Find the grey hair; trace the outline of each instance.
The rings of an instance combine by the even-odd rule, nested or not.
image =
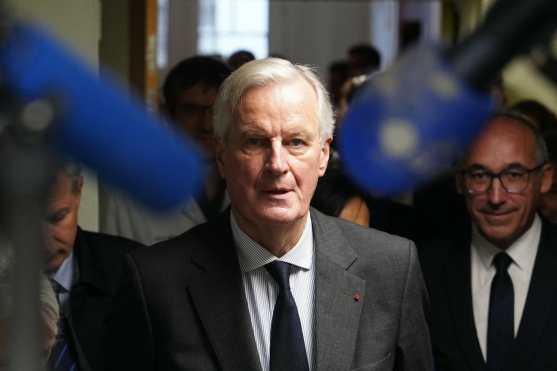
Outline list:
[[[246,63],[230,75],[221,86],[214,105],[214,129],[217,139],[224,142],[237,113],[237,109],[245,93],[251,88],[267,86],[271,84],[288,82],[301,78],[308,82],[315,92],[317,100],[316,115],[319,122],[322,145],[328,137],[332,137],[334,128],[333,110],[330,102],[329,95],[320,80],[310,67],[296,64],[280,58],[265,58]]]

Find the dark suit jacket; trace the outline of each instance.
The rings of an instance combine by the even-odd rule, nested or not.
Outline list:
[[[438,241],[427,246],[420,246],[420,258],[430,296],[431,308],[431,334],[437,371],[480,371],[487,370],[477,338],[473,314],[470,270],[470,232],[465,237],[455,241]],[[557,228],[545,222],[542,227],[542,234],[524,310],[515,343],[515,349],[506,370],[513,371],[557,370],[557,317],[553,314],[557,313]]]
[[[122,290],[119,311],[111,322],[108,369],[176,371],[181,370],[261,370],[242,283],[241,274],[229,222],[229,211],[213,221],[199,226],[178,237],[150,248],[134,250],[128,260],[128,282]],[[314,370],[410,370],[414,371],[431,370],[432,361],[424,307],[426,294],[414,246],[410,241],[329,217],[312,209],[316,267],[315,320],[314,335],[315,351]]]
[[[78,343],[77,350],[80,370],[91,370],[96,371],[104,369],[103,343],[106,335],[106,318],[113,309],[113,299],[122,278],[125,254],[132,249],[141,245],[128,239],[97,233],[89,232],[78,229],[74,248],[79,274],[79,278],[70,291],[70,327]]]

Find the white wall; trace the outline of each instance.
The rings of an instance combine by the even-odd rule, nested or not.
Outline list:
[[[331,62],[345,58],[347,49],[353,44],[365,42],[371,42],[370,21],[370,3],[366,1],[319,1],[291,0],[287,1],[270,1],[269,44],[269,53],[278,53],[290,58],[295,62],[316,66],[321,77],[325,78],[327,74],[327,67]]]
[[[41,23],[58,37],[78,52],[93,68],[98,69],[98,64],[100,29],[100,0],[11,0],[10,4],[18,16]],[[83,228],[98,231],[98,198],[97,183],[94,176],[86,173],[85,187],[80,210],[79,223]]]
[[[170,68],[183,59],[197,54],[198,20],[198,0],[169,0],[168,7],[169,5],[168,13],[169,17],[168,22],[168,59],[167,66],[161,72],[161,82]]]
[[[370,22],[370,31],[372,44],[378,49],[381,55],[381,68],[384,68],[392,63],[398,57],[399,37],[399,14],[400,10],[398,1],[393,0],[391,1],[373,1],[370,5],[370,17],[373,21]]]

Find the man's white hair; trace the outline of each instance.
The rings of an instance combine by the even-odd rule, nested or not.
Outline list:
[[[249,89],[293,81],[297,79],[303,79],[308,82],[315,92],[317,100],[316,113],[320,127],[321,145],[325,142],[327,138],[332,137],[334,126],[333,110],[330,102],[329,95],[317,76],[310,67],[294,64],[286,60],[278,58],[266,58],[252,61],[243,65],[229,76],[220,87],[214,106],[214,129],[216,137],[224,143],[235,117],[242,98]]]

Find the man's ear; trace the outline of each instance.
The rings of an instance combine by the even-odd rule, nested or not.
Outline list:
[[[328,137],[323,145],[321,149],[320,157],[319,172],[319,176],[323,176],[327,168],[328,162],[330,155],[330,145],[332,141],[332,137]]]
[[[548,163],[543,166],[542,172],[543,171],[541,180],[540,189],[540,193],[546,193],[551,189],[553,181],[553,173],[555,170],[553,165],[549,163]]]

